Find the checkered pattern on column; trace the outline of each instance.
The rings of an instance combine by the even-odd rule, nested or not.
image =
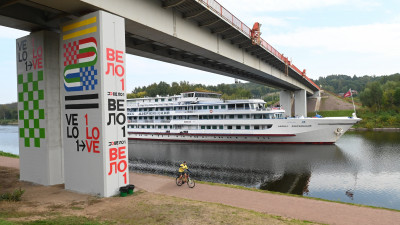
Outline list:
[[[70,65],[72,64],[76,64],[78,63],[77,54],[78,56],[79,45],[77,41],[73,41],[75,42],[69,42],[68,44],[64,44],[63,46],[64,50],[64,57],[65,61],[64,62],[64,66]]]
[[[44,90],[39,87],[44,87],[43,80],[43,71],[36,71],[38,72],[23,74],[18,74],[18,93],[19,115],[19,120],[23,121],[23,128],[19,127],[20,138],[24,138],[24,147],[41,147],[41,139],[45,139],[45,134],[44,121],[45,117],[44,108]]]
[[[89,67],[84,67],[80,68],[80,73],[82,85],[85,91],[86,90],[93,90],[95,89],[95,85],[97,85],[97,80],[95,77],[97,74],[97,70],[93,68],[95,67],[93,66]]]

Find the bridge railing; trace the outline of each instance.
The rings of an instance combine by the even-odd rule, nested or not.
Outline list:
[[[251,29],[245,24],[226,9],[219,3],[215,0],[196,0],[200,3],[206,6],[210,10],[211,10],[233,26],[237,29],[241,31],[251,40]],[[295,66],[289,62],[288,58],[286,57],[261,38],[260,46],[283,62],[285,63],[300,75],[306,79],[314,86],[318,89],[320,89],[318,85],[317,85],[306,76],[305,71],[306,70],[302,71]]]

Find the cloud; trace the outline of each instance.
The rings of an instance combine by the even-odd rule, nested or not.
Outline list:
[[[253,13],[258,12],[271,12],[294,11],[301,11],[342,5],[348,7],[352,7],[361,9],[368,10],[380,5],[379,1],[373,0],[310,0],[284,0],[286,1],[278,0],[252,0],[250,4],[246,3],[246,5],[244,5],[242,0],[218,0],[222,5],[233,13],[238,12],[249,12]]]
[[[16,29],[6,27],[2,26],[0,26],[0,38],[16,39],[27,35],[30,33],[28,32]]]
[[[400,24],[383,24],[374,24],[354,26],[334,27],[304,28],[299,28],[294,31],[295,32],[276,35],[269,35],[268,40],[272,45],[299,48],[314,48],[313,50],[323,51],[324,50],[340,52],[372,53],[390,56],[400,56]]]

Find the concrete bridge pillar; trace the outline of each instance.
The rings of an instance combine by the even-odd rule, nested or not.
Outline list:
[[[44,185],[49,185],[60,184],[64,182],[63,173],[63,162],[61,132],[60,101],[59,48],[59,35],[55,33],[47,31],[39,31],[16,40],[17,70],[18,110],[20,169],[20,179],[22,180]]]
[[[295,100],[295,116],[302,116],[307,117],[307,106],[306,95],[306,91],[304,90],[298,90],[294,92]]]
[[[107,197],[117,194],[119,187],[129,184],[128,152],[126,118],[126,87],[125,58],[125,24],[123,18],[102,11],[98,11],[86,15],[61,26],[60,47],[62,114],[63,132],[65,189]]]
[[[282,90],[280,93],[280,102],[281,108],[282,106],[285,111],[284,116],[287,117],[291,117],[292,111],[291,113],[292,105],[292,92],[286,90]]]
[[[123,18],[98,10],[61,26],[61,35],[44,30],[16,40],[17,62],[20,158],[21,180],[47,185],[65,183],[65,189],[107,197],[117,194],[120,187],[129,184],[128,151],[126,125],[126,87],[125,58],[125,24]]]

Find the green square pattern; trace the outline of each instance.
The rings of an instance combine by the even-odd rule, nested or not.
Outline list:
[[[33,74],[37,72],[22,74],[18,74],[17,78],[18,84],[19,119],[23,122],[23,127],[20,127],[19,132],[20,132],[19,136],[23,141],[25,147],[31,147],[40,148],[42,143],[41,144],[41,139],[45,139],[45,128],[41,127],[41,122],[40,121],[45,119],[45,112],[43,108],[40,108],[40,105],[44,106],[44,90],[40,89],[41,83],[45,81],[43,81],[43,71],[38,71],[37,74]]]

